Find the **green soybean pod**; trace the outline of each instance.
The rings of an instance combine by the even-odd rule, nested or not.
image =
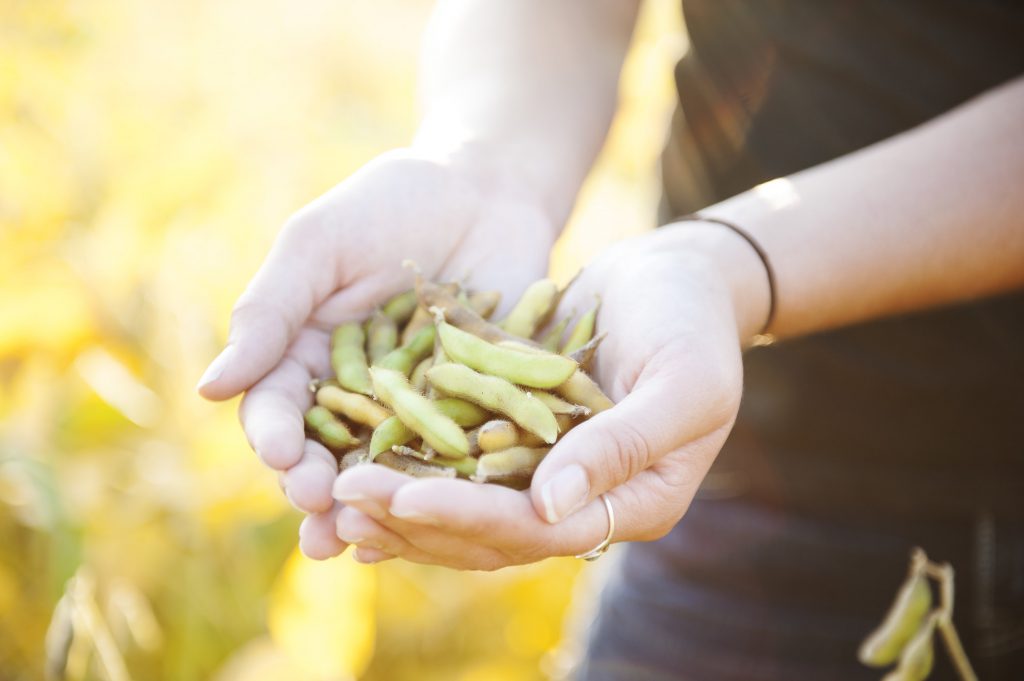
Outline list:
[[[398,329],[393,319],[382,311],[378,310],[373,313],[367,324],[366,332],[367,338],[367,350],[368,358],[371,364],[396,348],[398,339]]]
[[[425,443],[449,458],[463,458],[469,453],[469,444],[466,434],[455,421],[441,412],[436,405],[414,389],[402,373],[381,367],[372,367],[370,371],[373,387],[378,398],[390,407],[404,424],[423,438]]]
[[[369,460],[372,460],[383,451],[390,451],[395,446],[404,445],[416,437],[416,433],[410,429],[396,416],[392,416],[378,424],[371,436],[368,451]]]
[[[334,450],[343,450],[360,445],[360,440],[353,436],[349,428],[327,408],[317,405],[306,411],[304,418],[307,428],[327,447]]]
[[[410,381],[414,388],[421,392],[425,392],[428,388],[426,377],[426,371],[432,366],[434,358],[432,354],[419,362],[414,369],[410,377]]]
[[[369,376],[367,358],[364,348],[365,336],[362,325],[356,322],[351,322],[337,326],[332,335],[331,364],[340,385],[350,391],[372,396],[372,387]]]
[[[468,307],[475,312],[482,318],[487,319],[492,315],[500,303],[502,295],[500,291],[476,291],[468,294]]]
[[[858,651],[858,658],[862,664],[874,667],[886,666],[896,661],[913,635],[920,627],[932,605],[932,594],[927,577],[924,572],[926,561],[915,555],[910,572],[900,588],[882,623],[865,639]]]
[[[433,477],[452,478],[456,477],[456,471],[452,468],[438,465],[410,456],[397,454],[390,450],[378,454],[374,462],[414,477]]]
[[[557,352],[563,335],[570,321],[571,313],[557,322],[540,340],[540,344],[542,348],[550,352]]]
[[[461,477],[470,478],[476,473],[478,466],[478,462],[476,458],[470,457],[466,457],[462,459],[450,459],[439,456],[431,460],[434,464],[451,468],[455,470]]]
[[[517,446],[502,451],[484,454],[478,458],[476,472],[472,480],[479,482],[493,482],[500,479],[509,478],[524,478],[528,480],[533,474],[550,449],[546,447],[533,447]]]
[[[432,353],[437,330],[431,325],[422,328],[404,345],[388,353],[376,362],[376,366],[401,372],[408,377],[417,364]]]
[[[514,335],[526,338],[532,337],[541,323],[553,309],[559,297],[559,291],[556,283],[549,279],[541,279],[528,286],[509,314],[500,324],[501,328]]]
[[[576,362],[567,357],[538,349],[534,352],[525,352],[491,343],[442,321],[437,327],[439,337],[447,355],[456,361],[482,373],[503,378],[515,384],[539,388],[553,388],[565,382],[577,368]]]
[[[931,672],[934,662],[934,644],[933,639],[939,613],[932,613],[913,635],[903,650],[897,668],[885,676],[883,681],[924,681]]]
[[[416,295],[414,290],[410,289],[392,297],[382,306],[381,310],[399,326],[407,323],[415,311],[418,305]]]
[[[583,315],[573,328],[565,344],[561,350],[562,354],[569,355],[582,347],[591,340],[594,334],[596,319],[599,307],[599,302]]]
[[[581,370],[576,370],[566,382],[555,388],[555,392],[568,401],[589,408],[592,415],[613,407],[614,403],[603,393],[597,383]]]
[[[553,413],[541,402],[503,378],[481,374],[463,365],[452,362],[433,367],[427,372],[428,381],[445,394],[466,399],[492,411],[504,414],[525,430],[536,435],[549,444],[553,444],[558,436],[558,424]]]
[[[489,412],[474,403],[455,397],[444,397],[434,401],[435,406],[444,414],[453,420],[460,426],[464,428],[470,428],[478,426],[489,419]]]
[[[371,428],[375,428],[383,421],[391,416],[390,412],[372,399],[361,394],[349,392],[337,386],[325,385],[319,388],[316,394],[316,402],[335,413],[343,415],[352,421],[365,425]]]

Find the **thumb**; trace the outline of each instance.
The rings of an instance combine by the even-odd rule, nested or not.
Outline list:
[[[550,523],[557,523],[589,503],[600,495],[629,480],[666,455],[721,425],[708,426],[707,409],[697,390],[683,390],[684,382],[678,372],[663,371],[639,380],[633,391],[612,408],[597,415],[568,432],[546,456],[534,476],[530,493],[535,510]]]
[[[315,223],[294,222],[285,226],[263,264],[236,303],[232,313],[227,345],[208,367],[197,385],[198,392],[207,399],[216,400],[228,399],[250,387],[277,365],[292,340],[313,309],[332,290],[334,268],[330,248],[325,248]]]

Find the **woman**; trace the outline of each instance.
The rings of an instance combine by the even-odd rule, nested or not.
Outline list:
[[[357,317],[407,284],[398,262],[410,256],[435,278],[475,274],[473,285],[500,288],[511,296],[545,271],[547,256],[607,130],[614,108],[616,81],[636,13],[635,3],[618,0],[441,2],[431,26],[423,59],[424,118],[412,147],[382,156],[292,219],[234,311],[228,346],[200,381],[202,395],[221,400],[247,389],[241,415],[251,444],[267,464],[282,471],[291,502],[312,514],[302,526],[301,545],[314,558],[335,555],[352,542],[365,562],[393,557],[482,570],[590,550],[608,535],[610,501],[615,541],[658,541],[631,545],[604,599],[583,679],[857,679],[877,676],[854,661],[856,644],[884,610],[915,543],[959,569],[958,624],[983,678],[1023,676],[1024,473],[1021,381],[1024,377],[1024,194],[1024,53],[1016,46],[1024,26],[1021,3],[991,1],[836,2],[685,0],[692,50],[676,70],[681,105],[664,159],[666,227],[620,246],[588,267],[570,298],[603,297],[600,326],[610,334],[601,351],[597,376],[618,405],[569,432],[538,469],[530,495],[447,480],[414,481],[382,467],[356,467],[337,480],[327,451],[303,439],[301,412],[305,382],[327,368],[327,327]],[[781,340],[775,346],[740,354],[763,332]],[[710,220],[672,221],[697,209]]]

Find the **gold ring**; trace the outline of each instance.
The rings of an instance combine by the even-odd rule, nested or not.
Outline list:
[[[608,532],[605,538],[596,546],[592,549],[574,557],[588,561],[595,561],[606,553],[612,542],[615,529],[615,520],[614,511],[610,500],[604,493],[600,497],[604,503],[608,518],[609,526]]]

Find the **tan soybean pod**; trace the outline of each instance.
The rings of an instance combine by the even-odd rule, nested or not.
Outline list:
[[[534,352],[527,352],[491,343],[445,322],[440,322],[437,327],[439,337],[447,355],[454,360],[482,373],[503,378],[515,384],[539,388],[553,388],[565,382],[578,366],[570,358],[538,349]]]
[[[388,316],[399,326],[406,324],[414,313],[418,305],[416,295],[414,290],[410,289],[391,297],[381,308],[382,312]]]
[[[486,320],[490,317],[500,303],[502,295],[500,291],[476,291],[468,294],[468,307]]]
[[[461,303],[456,295],[445,290],[441,286],[425,280],[421,276],[416,278],[416,289],[421,309],[428,310],[433,307],[440,309],[447,321],[457,327],[484,339],[494,342],[502,340],[523,340],[512,335],[502,329],[498,325],[490,323],[469,307]]]
[[[576,370],[566,382],[555,388],[554,392],[568,401],[589,408],[592,415],[613,407],[614,403],[603,393],[597,383],[581,370]]]
[[[549,279],[541,279],[528,286],[509,314],[500,324],[501,328],[514,335],[526,338],[532,337],[538,328],[553,309],[559,298],[559,291],[556,283]]]
[[[317,438],[324,445],[333,450],[343,450],[360,445],[360,440],[355,437],[344,423],[328,409],[322,406],[316,405],[307,410],[304,416],[304,420],[307,427]]]
[[[551,393],[543,391],[531,391],[531,394],[546,405],[555,415],[566,415],[572,417],[586,417],[591,415],[591,410],[587,407],[580,405],[572,404]]]
[[[495,419],[484,424],[477,430],[477,441],[479,448],[482,452],[495,452],[518,446],[533,447],[538,447],[545,444],[539,437],[531,433],[525,432],[513,423],[507,420]]]
[[[367,323],[366,331],[367,339],[367,354],[370,363],[374,363],[397,347],[398,337],[398,329],[394,320],[389,316],[380,310],[376,310]]]
[[[402,372],[374,366],[370,371],[374,391],[379,399],[391,408],[404,424],[423,438],[424,442],[442,454],[451,458],[462,458],[469,454],[469,443],[465,433],[455,421],[441,412],[436,405],[414,389]]]
[[[433,315],[429,312],[430,304],[425,304],[420,293],[420,282],[424,281],[421,276],[417,275],[415,293],[419,304],[402,333],[401,340],[402,345],[407,345],[422,328],[433,325]],[[459,285],[454,283],[436,284],[431,282],[428,284],[447,300],[457,301],[459,290]]]
[[[561,353],[568,355],[579,349],[588,343],[592,338],[594,334],[596,319],[599,307],[599,301],[589,310],[583,315],[573,328],[565,344],[561,349]]]
[[[369,376],[367,358],[364,348],[365,340],[365,334],[361,324],[354,322],[343,324],[336,328],[332,334],[331,364],[340,385],[350,391],[372,396],[372,387]]]
[[[345,416],[353,421],[367,426],[374,429],[383,421],[391,416],[389,411],[373,400],[363,395],[346,391],[340,387],[329,385],[324,385],[317,390],[316,397],[316,403],[334,412]]]
[[[413,457],[400,454],[389,450],[379,453],[373,462],[414,477],[431,477],[452,478],[456,477],[456,470],[450,467],[442,466]]]
[[[888,665],[896,661],[912,636],[920,627],[932,605],[932,594],[925,571],[926,559],[915,553],[908,576],[904,581],[882,623],[865,640],[859,648],[858,657],[861,663],[868,666],[879,667]]]
[[[359,448],[346,453],[339,461],[339,473],[344,471],[356,465],[367,462],[369,459],[367,450],[364,448]]]
[[[484,454],[479,457],[473,481],[486,482],[504,478],[524,478],[529,479],[550,449],[546,447],[533,447],[517,446],[502,451]]]
[[[536,435],[549,444],[554,443],[558,435],[558,424],[553,413],[541,402],[504,379],[479,373],[463,365],[452,362],[430,368],[427,374],[428,381],[445,394],[471,401],[489,410],[504,414],[525,430]]]
[[[599,346],[607,336],[607,331],[594,336],[595,337],[579,348],[568,354],[568,356],[578,363],[583,370],[589,371],[593,359]]]

